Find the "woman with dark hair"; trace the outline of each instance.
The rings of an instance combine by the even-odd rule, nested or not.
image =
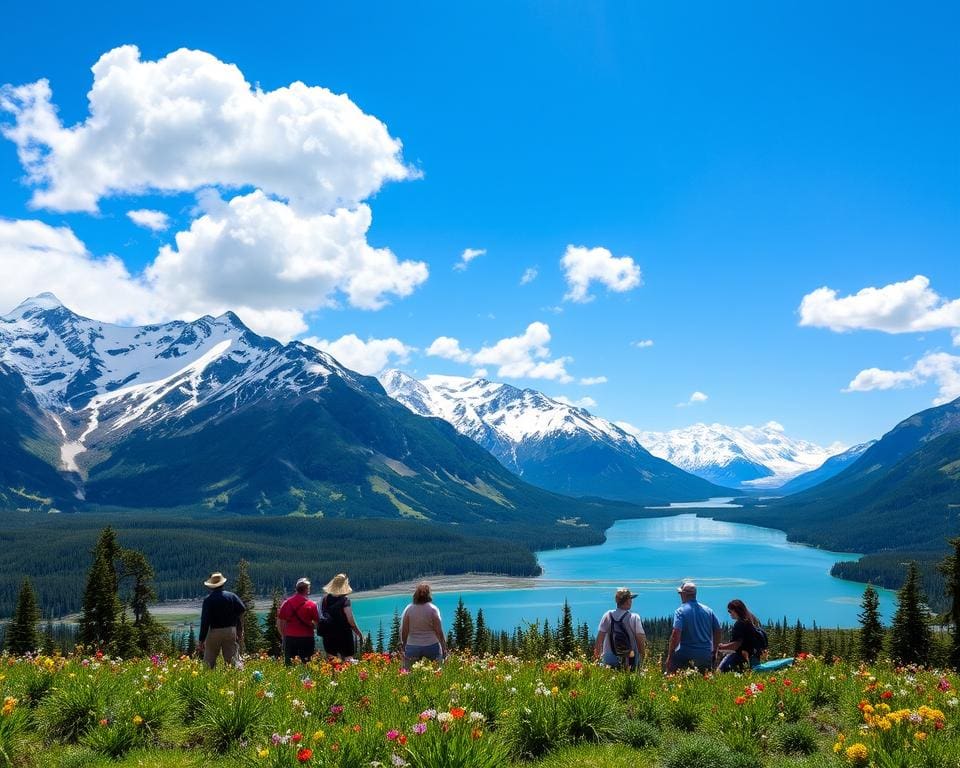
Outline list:
[[[762,642],[759,633],[760,622],[756,617],[747,607],[742,600],[734,599],[729,602],[727,607],[729,615],[735,622],[731,631],[731,642],[718,644],[718,652],[728,652],[721,661],[717,671],[723,672],[736,671],[742,670],[746,665],[749,669],[760,663],[760,653]]]
[[[426,582],[420,582],[413,593],[412,603],[405,608],[401,621],[401,648],[404,658],[404,667],[408,668],[415,662],[424,658],[436,661],[442,661],[446,654],[445,639],[439,610],[433,603],[430,585]]]

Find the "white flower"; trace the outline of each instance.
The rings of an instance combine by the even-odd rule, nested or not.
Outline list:
[[[453,716],[448,712],[439,712],[436,718],[438,722],[449,722],[453,720]]]
[[[481,713],[476,711],[472,711],[469,715],[469,720],[472,722],[482,721],[485,720],[485,716]]]

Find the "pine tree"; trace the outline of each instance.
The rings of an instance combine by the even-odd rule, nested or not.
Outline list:
[[[557,650],[561,657],[565,658],[574,655],[577,643],[575,635],[572,614],[568,601],[565,598],[562,615],[557,634]]]
[[[932,635],[918,568],[916,562],[910,562],[908,569],[907,579],[899,591],[897,599],[897,608],[891,629],[890,644],[890,655],[893,660],[901,664],[924,664],[928,663],[932,646]]]
[[[275,590],[272,599],[271,607],[268,613],[266,621],[266,626],[263,635],[263,647],[270,656],[279,657],[282,655],[282,638],[277,625],[277,617],[280,607],[282,599],[282,595],[279,590]]]
[[[549,653],[553,651],[555,643],[554,642],[554,635],[552,631],[548,620],[545,619],[543,624],[542,639],[544,653]]]
[[[154,620],[149,611],[148,604],[157,598],[153,586],[154,572],[152,567],[144,554],[137,550],[122,549],[119,553],[119,560],[122,565],[122,571],[119,575],[120,579],[133,578],[133,584],[130,597],[130,606],[134,619],[133,626],[134,642],[137,650],[142,654],[146,654],[158,648],[165,641],[166,632],[160,624]]]
[[[79,628],[80,642],[89,647],[106,648],[115,641],[120,615],[122,611],[116,591],[117,582],[113,562],[99,545],[96,550],[93,564],[88,574],[83,599]]]
[[[191,657],[196,653],[197,647],[197,639],[193,623],[190,625],[186,647],[186,654]]]
[[[489,634],[483,614],[482,608],[478,610],[476,619],[474,635],[473,650],[475,654],[480,655],[487,653],[489,651],[490,639]]]
[[[395,609],[392,618],[388,652],[394,653],[399,651],[401,644],[401,618],[399,612]]]
[[[590,633],[589,626],[585,621],[578,627],[577,638],[577,642],[581,653],[584,655],[589,657],[592,652],[592,644],[590,638]]]
[[[376,653],[382,654],[385,652],[384,643],[385,638],[384,633],[384,629],[382,619],[379,623],[378,634],[377,632]]]
[[[4,639],[4,648],[12,654],[23,654],[37,651],[40,646],[40,637],[37,626],[41,617],[35,594],[29,579],[25,578],[22,583],[12,618],[7,628]]]
[[[946,616],[947,622],[952,626],[950,656],[950,664],[956,670],[960,670],[960,537],[951,538],[948,542],[953,549],[953,553],[947,556],[937,568],[945,576],[946,584],[946,594],[950,601],[950,606]]]
[[[373,653],[373,649],[372,634],[367,632],[364,636],[362,647],[362,653]]]
[[[473,619],[466,608],[461,595],[455,612],[452,631],[456,649],[463,651],[469,651],[473,645],[474,632]]]
[[[879,610],[879,595],[870,583],[865,588],[861,605],[862,609],[858,616],[860,622],[859,643],[859,656],[861,661],[872,664],[876,661],[883,646],[884,632]]]
[[[803,626],[798,618],[794,629],[793,642],[793,655],[796,656],[803,652],[804,648],[803,637]]]
[[[241,559],[238,564],[237,578],[234,591],[247,608],[243,615],[243,639],[242,650],[249,653],[259,651],[263,643],[263,634],[258,616],[255,610],[254,586],[249,574],[249,564],[245,559]]]
[[[51,655],[56,651],[54,632],[54,628],[52,618],[48,618],[42,634],[41,645],[42,654]]]

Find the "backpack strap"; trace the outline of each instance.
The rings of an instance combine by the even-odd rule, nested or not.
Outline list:
[[[300,614],[300,609],[306,602],[306,601],[297,608],[293,610],[293,614],[302,625],[310,630],[312,634],[314,628],[312,622],[308,622],[304,620]]]

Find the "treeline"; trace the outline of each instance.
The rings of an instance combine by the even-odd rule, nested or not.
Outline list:
[[[945,578],[939,567],[945,553],[941,550],[920,552],[888,552],[866,555],[856,561],[838,562],[831,569],[831,575],[843,579],[867,583],[897,591],[904,584],[906,573],[905,563],[912,561],[916,563],[924,585],[929,597],[929,607],[936,612],[945,612],[949,604]]]
[[[532,526],[489,526],[498,536],[482,535],[481,527],[465,528],[383,519],[346,520],[285,517],[225,517],[187,518],[148,514],[142,519],[132,519],[127,515],[63,515],[44,518],[12,514],[5,517],[0,533],[0,616],[11,615],[24,575],[29,577],[37,593],[41,615],[59,617],[77,611],[81,605],[83,585],[91,551],[104,524],[111,526],[126,547],[142,552],[154,568],[154,590],[160,601],[197,597],[202,576],[245,558],[253,565],[255,594],[271,594],[274,589],[291,590],[293,573],[331,574],[348,572],[356,589],[370,589],[428,574],[495,573],[516,576],[535,576],[540,569],[530,546],[551,546],[551,541],[536,542]],[[588,544],[598,532],[573,530],[573,538],[581,534]]]

